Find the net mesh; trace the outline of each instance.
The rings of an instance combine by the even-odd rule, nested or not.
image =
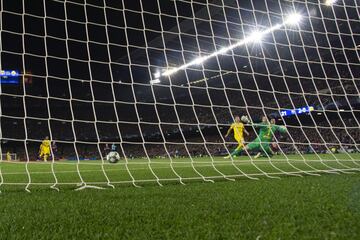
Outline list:
[[[212,182],[216,179],[233,180],[237,178],[257,179],[262,176],[273,178],[283,175],[318,175],[322,173],[347,173],[359,170],[359,141],[360,35],[359,2],[355,0],[334,1],[258,0],[245,1],[227,0],[162,1],[158,0],[134,1],[67,0],[63,1],[49,0],[3,0],[1,4],[0,70],[17,71],[20,75],[15,84],[8,84],[2,74],[0,89],[1,186],[24,185],[27,190],[32,186],[44,185],[56,188],[60,185],[96,186],[123,183],[137,185],[155,181],[160,185],[169,180],[182,183],[194,179]],[[257,151],[244,151],[243,157],[222,159],[233,151],[238,144],[232,136],[225,138],[225,133],[237,115],[250,118],[245,129],[250,133],[245,138],[245,145],[258,137],[258,129],[252,124],[260,122],[263,115],[276,119],[278,125],[286,125],[287,133],[275,133],[271,143],[276,156],[271,156],[261,148]],[[47,135],[51,142],[51,153],[47,163],[38,162],[39,146]],[[106,158],[112,144],[116,144],[121,160],[116,164],[107,163]],[[6,152],[16,153],[18,162],[6,162]],[[301,20],[294,25],[291,17],[295,12]],[[263,154],[262,158],[253,158],[259,152]]]

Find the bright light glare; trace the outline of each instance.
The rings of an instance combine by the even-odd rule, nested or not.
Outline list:
[[[218,51],[219,54],[223,54],[227,52],[228,50],[228,48],[223,48]]]
[[[203,63],[206,59],[206,57],[200,57],[192,61],[193,64],[199,64]]]
[[[336,0],[326,0],[325,3],[325,5],[330,6],[332,6],[335,2],[336,4]]]
[[[160,83],[160,80],[158,79],[154,79],[156,80],[152,80],[151,79],[150,84],[152,84]]]
[[[262,39],[264,34],[263,32],[256,31],[254,32],[253,32],[250,36],[248,40],[250,41],[248,42],[251,42],[260,43]]]
[[[165,76],[168,76],[173,74],[177,72],[177,71],[181,69],[179,68],[172,68],[174,69],[170,69],[162,73],[164,74],[161,75]]]
[[[286,25],[296,25],[301,21],[302,17],[299,13],[295,13],[290,15],[289,15],[283,23],[274,25],[271,27],[263,31],[258,31],[254,32],[248,37],[241,40],[234,44],[224,47],[219,50],[212,53],[210,55],[199,57],[188,63],[175,68],[171,68],[165,71],[156,78],[163,76],[169,76],[179,71],[187,68],[194,65],[198,65],[213,57],[223,54],[240,46],[253,42],[257,43],[261,41],[265,34],[268,34],[282,28]],[[159,83],[160,81],[159,79],[155,79],[150,82]],[[153,82],[158,80],[159,82]]]
[[[155,74],[154,72],[154,76],[156,79],[160,78],[161,75],[159,71],[158,70]]]
[[[294,25],[298,24],[301,20],[302,16],[300,14],[296,13],[289,15],[286,20],[285,23],[286,24]]]

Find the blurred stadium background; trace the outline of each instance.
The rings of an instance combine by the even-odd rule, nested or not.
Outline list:
[[[100,159],[106,143],[121,143],[122,153],[129,157],[166,156],[165,147],[171,155],[189,156],[182,145],[175,144],[187,142],[192,156],[208,155],[205,145],[212,155],[225,155],[226,151],[222,136],[235,115],[248,115],[255,121],[265,114],[288,126],[289,134],[280,138],[285,153],[312,152],[324,153],[333,147],[344,150],[357,151],[359,141],[359,80],[360,72],[359,53],[360,33],[358,1],[340,1],[330,6],[328,2],[316,1],[209,1],[205,4],[201,1],[143,1],[108,2],[96,1],[32,1],[6,0],[2,3],[1,50],[1,69],[18,71],[20,80],[18,84],[1,84],[1,147],[3,155],[7,152],[16,153],[19,159],[23,161],[36,159],[40,142],[47,136],[57,143],[57,159]],[[149,84],[156,73],[170,67],[177,67],[202,55],[207,55],[246,37],[253,31],[266,29],[282,21],[285,15],[294,10],[305,16],[298,27],[281,29],[264,36],[261,43],[249,44],[177,73],[158,84]],[[279,112],[285,109],[294,109],[313,106],[311,113],[280,117]],[[28,158],[24,147],[28,148]],[[165,143],[161,148],[158,143]]]
[[[318,1],[210,1],[205,4],[201,1],[131,1],[127,2],[79,1],[16,1],[2,1],[1,50],[1,69],[14,70],[18,73],[18,82],[1,85],[1,149],[3,159],[7,152],[14,153],[21,161],[36,160],[40,142],[48,135],[57,146],[55,159],[104,159],[106,144],[117,143],[120,154],[129,158],[146,157],[188,156],[225,155],[231,143],[224,144],[223,136],[234,115],[248,115],[255,123],[264,114],[277,119],[279,124],[285,124],[289,130],[287,135],[278,137],[283,153],[325,153],[334,148],[344,152],[356,152],[359,147],[360,70],[359,55],[360,27],[357,1],[340,1],[335,3]],[[250,43],[169,76],[162,78],[160,83],[150,84],[155,75],[221,49],[249,36],[250,32],[264,30],[282,22],[285,16],[294,11],[298,12],[304,17],[297,27],[285,27],[263,36],[260,43]],[[280,116],[282,110],[308,109],[305,113]],[[253,129],[249,127],[251,134],[247,142],[256,136]]]
[[[0,0],[0,239],[311,239],[360,239],[360,182],[359,178],[360,142],[360,0],[69,0]],[[246,115],[256,124],[264,114],[288,128],[287,134],[275,134],[273,141],[279,145],[277,157],[255,159],[244,156],[234,159],[222,159],[238,145],[232,138],[223,138],[235,115]],[[39,146],[46,136],[50,137],[53,155],[48,162],[38,161]],[[109,164],[105,157],[113,143],[122,158],[118,164]],[[250,124],[245,127],[251,134],[244,139],[248,142],[256,138],[256,130]],[[87,187],[107,188],[103,191],[70,191]],[[295,24],[287,24],[295,12],[297,17]]]

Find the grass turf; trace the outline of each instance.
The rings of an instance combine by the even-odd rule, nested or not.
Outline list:
[[[144,159],[134,159],[128,165],[131,174],[143,188],[131,188],[131,179],[123,163],[102,165],[107,175],[116,189],[98,190],[72,191],[80,180],[75,162],[58,162],[54,164],[54,171],[59,183],[60,193],[48,188],[54,181],[50,163],[31,163],[27,165],[31,178],[30,195],[23,190],[28,180],[24,163],[1,163],[1,170],[4,184],[0,188],[3,192],[0,196],[0,235],[2,239],[186,239],[349,239],[355,239],[360,237],[360,175],[357,170],[359,162],[354,162],[351,158],[358,160],[360,155],[356,154],[350,156],[338,154],[336,162],[333,155],[304,155],[307,165],[301,156],[294,155],[273,157],[270,164],[268,159],[257,160],[252,163],[246,158],[235,159],[234,165],[227,160],[222,159],[196,158],[191,166],[189,159],[174,159],[173,168],[178,175],[182,176],[186,186],[179,184],[179,180],[166,159],[153,159],[151,165],[153,174]],[[104,187],[106,180],[100,161],[80,162],[79,168],[83,180]],[[298,169],[309,172],[301,177],[283,175],[283,172],[298,172]],[[341,169],[349,168],[354,170],[345,170],[340,174],[328,173],[332,168]],[[236,178],[235,182],[226,180],[212,167],[232,178]],[[281,176],[281,179],[271,179],[263,175],[261,171],[272,174],[268,176]],[[165,187],[158,187],[154,174],[160,178]],[[204,182],[199,174],[208,179],[214,179],[216,183]],[[314,168],[320,170],[321,176],[312,176]],[[247,177],[258,177],[258,181],[248,179]]]

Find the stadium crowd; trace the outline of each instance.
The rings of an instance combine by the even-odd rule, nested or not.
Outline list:
[[[234,139],[230,138],[224,139],[225,131],[232,122],[232,115],[250,115],[255,122],[265,113],[270,114],[276,112],[276,109],[297,106],[312,105],[319,110],[316,114],[323,114],[321,120],[315,120],[320,116],[309,117],[309,121],[304,125],[297,123],[286,123],[288,134],[276,134],[274,141],[279,143],[280,151],[287,153],[294,153],[299,152],[306,153],[317,152],[322,153],[334,148],[352,151],[360,148],[360,133],[358,116],[350,113],[347,117],[342,117],[338,114],[334,117],[328,117],[320,111],[329,106],[333,106],[336,100],[349,102],[345,97],[345,91],[352,94],[355,90],[351,88],[334,87],[331,91],[328,89],[321,92],[324,96],[310,94],[305,101],[304,96],[292,96],[290,99],[289,94],[277,94],[275,102],[274,95],[265,97],[259,95],[252,103],[245,103],[241,94],[227,94],[228,103],[224,105],[216,105],[216,98],[209,100],[208,94],[197,96],[196,104],[184,106],[175,105],[166,111],[158,111],[159,116],[153,112],[149,112],[145,115],[148,119],[129,118],[126,123],[116,121],[103,124],[81,121],[70,122],[66,121],[50,120],[51,135],[47,124],[42,121],[27,121],[27,128],[26,146],[29,159],[37,159],[39,145],[45,136],[50,136],[52,143],[56,142],[57,149],[54,155],[56,159],[84,159],[98,159],[106,155],[106,144],[122,142],[121,147],[118,143],[118,152],[130,158],[139,157],[164,157],[171,156],[176,157],[187,156],[224,155],[228,153],[227,149],[232,148],[235,143]],[[2,140],[2,156],[7,152],[16,153],[21,160],[27,159],[24,142],[24,128],[20,126],[21,122],[13,121],[15,128],[4,128],[3,135],[4,139],[19,139],[18,141]],[[256,131],[250,126],[246,126],[251,136],[246,136],[245,141],[249,142],[256,138]],[[6,129],[14,129],[7,133]],[[283,124],[281,120],[278,124]]]
[[[279,149],[276,151],[287,153],[310,153],[314,152],[319,153],[324,153],[334,148],[339,150],[356,151],[360,148],[360,130],[355,119],[334,120],[329,123],[324,122],[315,127],[313,126],[287,126],[288,134],[275,134],[274,142],[278,142]],[[145,144],[139,139],[126,139],[121,145],[117,144],[119,153],[123,158],[124,154],[130,159],[141,157],[148,157],[152,158],[163,157],[194,157],[210,155],[215,156],[225,155],[236,145],[235,140],[231,137],[226,139],[218,134],[200,135],[194,136],[187,136],[184,140],[181,136],[164,142],[162,139],[152,140],[145,140]],[[56,160],[61,159],[77,160],[77,156],[81,159],[96,159],[105,158],[111,143],[97,143],[95,138],[90,142],[78,143],[74,144],[73,142],[68,143],[61,141],[52,141],[53,151]],[[27,159],[24,144],[23,142],[2,141],[2,156],[7,152],[16,153],[19,159],[23,160]],[[26,145],[29,159],[33,160],[38,158],[38,149],[40,142],[28,141]],[[246,142],[252,141],[256,136],[256,129],[250,126],[247,126],[250,135],[245,137]],[[225,125],[222,129],[226,130]]]

